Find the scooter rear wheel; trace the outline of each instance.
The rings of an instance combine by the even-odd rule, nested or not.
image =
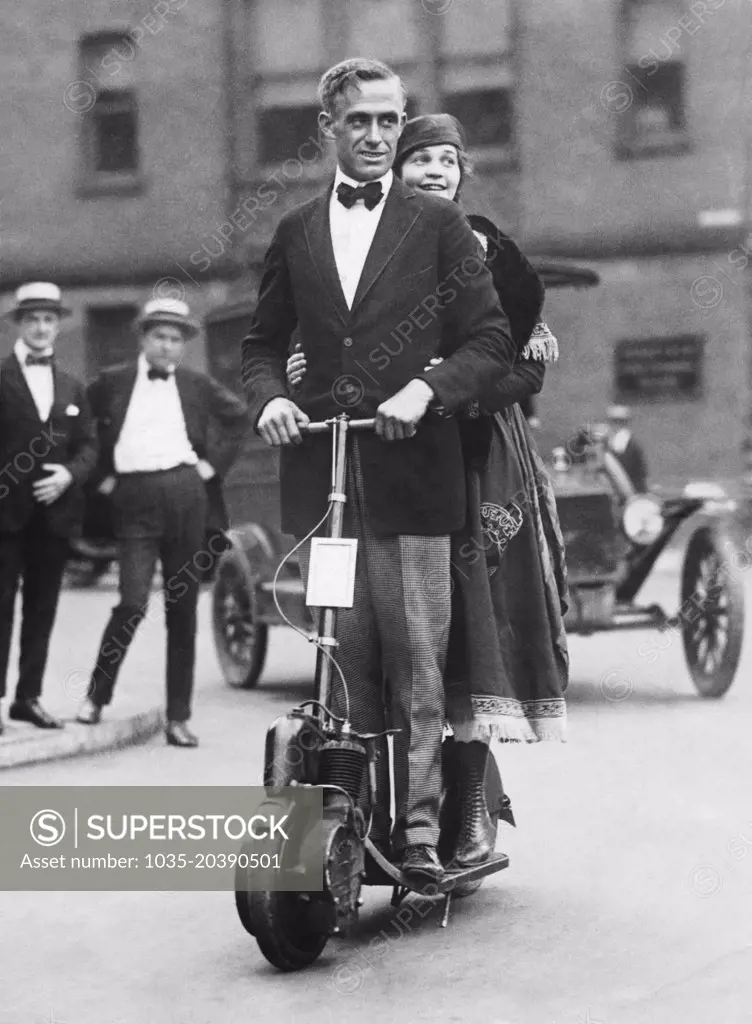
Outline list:
[[[329,935],[315,920],[315,909],[307,894],[278,891],[257,891],[245,893],[236,893],[236,903],[243,902],[244,910],[240,917],[248,931],[253,934],[264,957],[276,968],[285,972],[293,972],[309,966],[320,956],[328,941]],[[243,915],[247,915],[247,926]]]

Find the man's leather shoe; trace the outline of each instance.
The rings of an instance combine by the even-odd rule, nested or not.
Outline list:
[[[424,886],[430,883],[438,883],[444,875],[444,870],[434,846],[426,845],[410,845],[406,847],[405,854],[401,866],[402,873],[406,876],[409,882]]]
[[[93,725],[98,724],[101,720],[102,708],[86,697],[81,705],[76,720],[78,722],[89,725]]]
[[[14,702],[9,709],[9,719],[26,722],[42,729],[63,729],[63,723],[45,711],[37,700]]]
[[[190,731],[185,723],[181,722],[168,722],[165,730],[166,738],[168,745],[172,745],[180,747],[197,747],[199,742],[197,737]]]

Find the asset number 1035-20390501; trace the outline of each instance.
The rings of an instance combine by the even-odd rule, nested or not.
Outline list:
[[[221,869],[238,867],[242,868],[267,870],[280,868],[280,858],[278,854],[223,854],[203,853],[189,856],[185,854],[161,853],[152,854],[145,854],[145,868],[158,870],[181,868],[214,869]]]

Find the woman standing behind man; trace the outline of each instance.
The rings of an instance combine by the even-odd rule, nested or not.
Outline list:
[[[471,215],[468,219],[480,242],[519,352],[514,369],[497,388],[463,414],[462,427],[466,468],[468,519],[464,531],[451,539],[454,583],[452,622],[445,681],[447,719],[456,740],[460,771],[462,823],[451,867],[467,867],[488,859],[496,837],[486,807],[484,780],[490,741],[564,740],[565,724],[564,692],[568,681],[568,655],[563,620],[568,598],[563,543],[550,481],[519,405],[541,390],[546,364],[558,358],[557,342],[541,319],[544,285],[513,241],[484,217]],[[450,114],[423,115],[408,121],[400,138],[393,170],[409,187],[457,202],[469,165],[461,126]],[[294,387],[305,372],[305,357],[297,351],[288,362],[288,379]],[[442,362],[440,352],[431,365]],[[505,818],[514,825],[510,809]]]

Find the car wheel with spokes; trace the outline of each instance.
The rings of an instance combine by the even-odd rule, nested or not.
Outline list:
[[[223,553],[217,566],[213,595],[212,624],[217,655],[225,680],[230,686],[246,689],[254,688],[257,684],[266,658],[268,639],[268,626],[257,621],[254,581],[248,572],[241,554],[232,549]]]
[[[725,694],[733,682],[740,658],[743,638],[745,596],[742,582],[729,566],[721,549],[721,534],[704,526],[693,534],[688,544],[682,575],[680,622],[686,659],[695,686],[702,697],[719,698]]]

